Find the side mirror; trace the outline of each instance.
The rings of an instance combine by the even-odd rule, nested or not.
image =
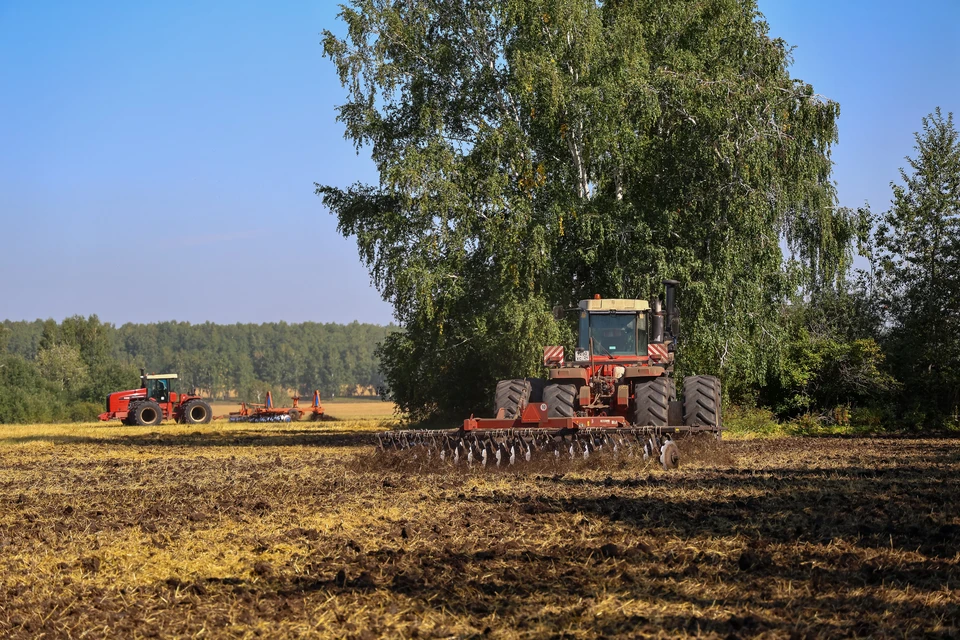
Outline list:
[[[552,310],[553,317],[557,320],[563,320],[566,315],[566,308],[562,305],[555,305]]]

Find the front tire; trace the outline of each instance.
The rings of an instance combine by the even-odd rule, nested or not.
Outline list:
[[[159,404],[153,401],[146,401],[137,404],[131,412],[134,424],[141,426],[146,426],[159,425],[162,421],[163,417],[163,413]]]
[[[571,384],[553,384],[545,387],[543,393],[543,401],[547,405],[548,413],[548,417],[556,417],[571,418],[575,416],[575,404],[577,393],[577,389],[575,385]]]
[[[694,426],[711,427],[718,430],[721,425],[721,389],[719,379],[713,376],[692,376],[685,378],[683,388],[683,403],[684,423],[688,426]]]
[[[635,398],[634,417],[633,423],[637,426],[645,426],[664,427],[668,425],[670,396],[675,392],[670,378],[660,377],[652,380],[636,383],[634,387]]]
[[[183,410],[183,421],[188,424],[206,424],[210,422],[212,418],[212,410],[209,404],[202,400],[196,399],[186,403]]]
[[[504,410],[504,418],[512,419],[518,417],[529,402],[531,393],[531,383],[525,379],[515,379],[511,380],[503,380],[497,383],[494,409],[495,415],[499,414],[500,409]]]

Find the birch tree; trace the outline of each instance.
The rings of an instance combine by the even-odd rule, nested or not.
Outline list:
[[[790,47],[771,36],[753,0],[606,0],[355,0],[341,8],[347,35],[324,34],[324,53],[336,66],[347,95],[337,115],[358,152],[369,153],[379,172],[379,183],[316,187],[346,236],[354,236],[374,282],[406,331],[389,336],[380,351],[386,380],[401,408],[420,418],[485,410],[496,379],[537,373],[541,346],[571,339],[571,326],[552,320],[549,308],[591,296],[646,298],[659,293],[663,277],[680,279],[683,320],[682,369],[721,374],[732,389],[759,383],[778,364],[782,331],[777,318],[785,298],[837,278],[849,261],[853,221],[835,202],[829,149],[836,140],[839,106],[789,74]]]

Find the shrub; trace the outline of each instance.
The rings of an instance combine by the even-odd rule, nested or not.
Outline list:
[[[770,410],[763,408],[756,408],[732,406],[726,409],[723,418],[723,424],[729,434],[736,437],[748,438],[779,437],[789,435],[783,425],[778,422],[775,416]]]
[[[815,416],[809,413],[805,413],[792,420],[789,424],[789,430],[792,434],[804,436],[809,436],[822,435],[826,432],[823,423],[823,419],[819,416]]]
[[[102,407],[101,405],[89,402],[78,402],[68,405],[68,414],[70,422],[93,422],[98,420]]]

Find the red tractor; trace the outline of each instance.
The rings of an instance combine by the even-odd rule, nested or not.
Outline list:
[[[679,400],[673,375],[675,341],[679,333],[679,315],[675,306],[676,280],[665,280],[666,301],[662,308],[660,300],[604,299],[599,296],[579,302],[579,339],[572,359],[565,360],[563,346],[551,346],[544,349],[543,363],[548,372],[548,379],[531,378],[500,381],[497,385],[494,412],[500,419],[518,419],[528,404],[544,404],[548,418],[571,418],[581,426],[594,426],[590,418],[615,417],[621,423],[639,427],[652,427],[668,432],[704,430],[719,433],[722,428],[720,410],[720,382],[715,376],[689,375],[683,381],[683,397]],[[562,318],[563,308],[556,308],[555,315]]]
[[[579,301],[579,338],[572,357],[564,357],[563,346],[547,346],[542,361],[549,377],[502,380],[496,385],[494,418],[468,418],[457,430],[408,430],[379,434],[380,449],[412,449],[417,456],[425,448],[425,458],[500,466],[531,459],[535,452],[549,451],[555,457],[588,457],[602,450],[618,455],[659,459],[665,469],[676,468],[680,453],[672,437],[682,434],[707,433],[719,439],[722,429],[720,379],[710,375],[689,375],[684,378],[682,398],[678,398],[674,375],[675,346],[679,331],[679,317],[675,304],[677,281],[665,279],[666,299],[664,306],[657,296],[649,302],[636,299],[605,299],[600,297]],[[561,320],[565,310],[559,306],[553,311]]]
[[[106,412],[99,415],[100,420],[120,419],[125,425],[159,425],[164,420],[174,419],[176,423],[199,424],[209,423],[213,417],[210,405],[198,395],[175,393],[171,388],[172,381],[178,379],[178,374],[147,374],[141,369],[141,388],[116,392],[108,394],[106,400]]]

